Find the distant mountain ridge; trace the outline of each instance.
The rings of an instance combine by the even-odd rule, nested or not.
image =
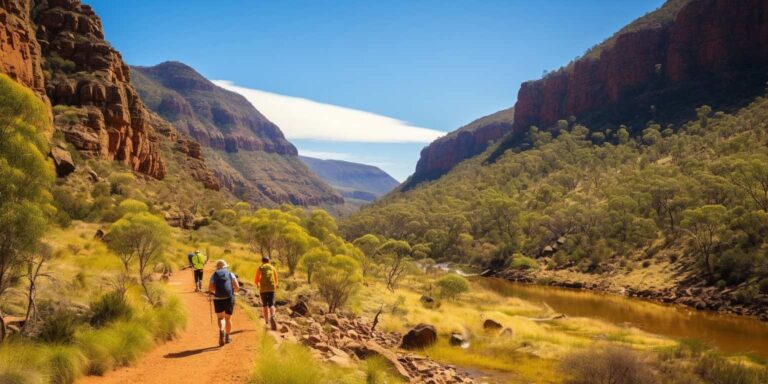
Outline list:
[[[339,160],[326,160],[303,156],[300,156],[301,161],[305,163],[312,171],[338,191],[346,198],[368,201],[372,201],[397,187],[400,183],[378,167],[357,163]]]
[[[279,127],[270,121],[242,96],[217,86],[187,65],[177,62],[165,62],[152,67],[132,67],[133,73],[132,82],[147,106],[174,125],[179,130],[187,133],[203,145],[208,162],[221,186],[241,198],[258,204],[289,203],[306,206],[343,203],[342,197],[311,171],[299,160],[296,149],[284,136]]]

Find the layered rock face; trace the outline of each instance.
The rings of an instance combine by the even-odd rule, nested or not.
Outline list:
[[[569,66],[540,80],[524,83],[519,90],[515,113],[515,132],[527,131],[532,124],[546,129],[558,121],[572,116],[592,129],[627,124],[635,131],[642,129],[647,121],[672,122],[690,117],[695,107],[706,104],[718,109],[725,109],[764,90],[768,73],[768,2],[761,0],[690,0],[680,5],[681,1],[669,2],[654,14],[643,17],[661,19],[642,28],[626,28],[601,46],[599,55],[588,55]],[[663,11],[670,14],[669,19],[662,19]]]
[[[30,2],[23,0],[0,0],[0,71],[6,74],[13,79],[37,92],[41,96],[45,95],[45,81],[41,65],[42,61],[40,46],[35,36],[35,29],[30,17]]]
[[[408,189],[423,181],[436,179],[449,171],[460,162],[483,152],[490,143],[501,138],[512,130],[514,118],[514,108],[509,108],[476,120],[471,123],[436,140],[422,150],[414,174],[403,185],[403,189]]]
[[[56,129],[62,131],[67,139],[86,157],[99,158],[119,161],[128,165],[134,170],[159,179],[165,177],[166,169],[158,147],[159,138],[149,124],[147,111],[130,83],[129,70],[118,53],[105,41],[100,20],[90,7],[75,0],[41,0],[32,2],[37,39],[44,59],[43,68],[46,76],[45,90],[54,107]]]
[[[173,123],[180,131],[185,132],[205,146],[229,152],[246,151],[261,151],[286,155],[297,155],[297,150],[283,135],[279,128],[259,112],[241,95],[220,88],[188,66],[177,62],[167,62],[151,67],[133,67],[134,81],[143,99],[149,107]]]

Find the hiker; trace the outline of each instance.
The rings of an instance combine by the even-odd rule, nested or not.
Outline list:
[[[275,295],[278,285],[278,275],[277,270],[270,262],[270,258],[267,256],[262,256],[262,265],[256,270],[255,283],[257,287],[259,287],[263,315],[267,326],[270,326],[273,331],[278,329],[275,319]]]
[[[203,253],[199,250],[194,251],[196,252],[188,254],[188,258],[190,265],[193,269],[195,285],[195,292],[201,292],[203,287],[203,271],[204,267],[208,260],[206,255],[202,254]]]
[[[228,266],[225,260],[218,260],[216,263],[216,271],[212,274],[208,290],[213,297],[214,310],[216,314],[219,327],[219,347],[231,342],[231,317],[233,313],[235,302],[235,293],[239,292],[240,286],[236,276],[228,270]]]

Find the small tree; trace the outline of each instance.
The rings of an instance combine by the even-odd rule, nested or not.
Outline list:
[[[134,214],[129,214],[114,223],[110,229],[108,247],[119,256],[128,274],[130,273],[130,265],[133,260],[138,261],[138,270],[141,284],[150,303],[155,304],[156,300],[150,292],[148,287],[149,273],[149,266],[157,262],[161,257],[170,235],[170,228],[164,220],[147,212],[142,212]]]
[[[373,258],[377,248],[382,244],[379,238],[372,234],[367,234],[354,240],[353,245],[360,249],[365,256],[360,260],[361,268],[363,276],[368,276],[373,265]]]
[[[310,238],[307,232],[299,225],[295,223],[290,223],[282,230],[281,239],[280,252],[289,269],[289,276],[293,276],[300,259],[310,246]]]
[[[299,263],[306,272],[307,276],[307,283],[310,284],[312,283],[312,277],[315,272],[324,264],[331,258],[331,254],[326,249],[317,247],[311,249],[303,255]]]
[[[55,178],[52,164],[47,161],[48,145],[44,132],[50,130],[50,123],[46,107],[31,91],[12,80],[4,74],[0,75],[0,302],[5,292],[24,274],[25,261],[29,254],[35,250],[48,224],[46,217],[54,213],[49,190]],[[4,338],[5,330],[0,312],[0,342]]]
[[[452,300],[456,298],[461,294],[469,291],[469,282],[463,277],[453,273],[449,273],[437,280],[436,284],[440,289],[440,296],[446,299]]]
[[[713,275],[714,271],[711,259],[720,241],[720,237],[726,229],[727,209],[721,205],[707,205],[693,209],[690,209],[683,212],[683,217],[682,226],[693,238],[695,248],[702,260],[708,274]]]
[[[399,240],[389,240],[377,249],[376,254],[381,258],[385,265],[385,276],[387,287],[390,291],[394,291],[398,282],[402,279],[410,268],[411,247],[407,242]]]
[[[346,304],[349,299],[358,289],[362,278],[359,265],[353,258],[345,255],[336,255],[320,266],[317,274],[316,283],[319,293],[324,299],[329,307],[329,312],[332,313],[338,308]]]
[[[44,268],[46,264],[52,256],[52,252],[49,246],[44,244],[35,252],[30,253],[26,259],[27,272],[26,275],[28,282],[28,302],[24,325],[25,329],[36,322],[38,317],[36,301],[37,287],[37,282],[40,277],[46,277],[50,278],[51,276]]]

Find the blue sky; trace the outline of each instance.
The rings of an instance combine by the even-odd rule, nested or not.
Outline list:
[[[140,0],[86,0],[102,18],[107,38],[131,65],[152,65],[168,60],[177,60],[192,66],[207,77],[239,88],[257,90],[261,101],[284,107],[305,119],[292,121],[285,111],[273,110],[276,117],[283,113],[284,133],[305,153],[340,158],[378,165],[401,181],[413,171],[420,149],[440,131],[451,131],[479,117],[513,105],[521,82],[541,77],[543,70],[552,70],[564,65],[632,20],[660,6],[663,0],[439,1],[366,1]],[[344,108],[329,108],[328,120],[323,115],[322,103]],[[270,103],[284,100],[280,95],[293,96],[287,103]],[[280,125],[281,120],[255,105]],[[324,123],[312,124],[319,114]],[[302,114],[304,107],[313,109],[313,113]],[[368,117],[353,110],[371,112]],[[381,117],[392,118],[387,126]],[[332,121],[338,129],[328,128]]]

